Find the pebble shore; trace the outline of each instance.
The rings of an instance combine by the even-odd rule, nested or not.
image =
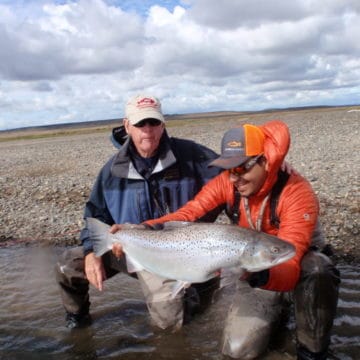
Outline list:
[[[85,135],[77,135],[31,140],[17,140],[0,143],[1,160],[0,181],[0,246],[11,246],[15,243],[32,243],[62,245],[76,244],[83,224],[83,210],[93,184],[99,171],[108,158],[117,151],[109,140],[109,133],[102,132]],[[292,141],[287,161],[310,181],[320,201],[321,211],[320,219],[327,239],[339,257],[351,261],[358,261],[360,257],[360,236],[359,221],[360,207],[359,184],[360,162],[360,111],[351,111],[347,108],[325,109],[275,112],[245,115],[230,115],[199,122],[188,120],[186,126],[172,126],[169,121],[168,132],[172,136],[192,139],[219,152],[222,135],[227,129],[245,122],[259,124],[272,119],[280,119],[287,123],[290,129]]]

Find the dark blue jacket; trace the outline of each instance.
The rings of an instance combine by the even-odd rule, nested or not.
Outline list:
[[[110,225],[117,223],[141,223],[146,220],[157,218],[167,213],[175,211],[180,207],[193,198],[206,182],[219,173],[219,168],[208,168],[207,166],[210,161],[218,156],[215,152],[201,145],[189,140],[174,138],[169,138],[165,130],[160,143],[158,160],[150,174],[146,179],[137,171],[130,155],[131,147],[131,139],[127,139],[118,152],[105,165],[100,172],[95,183],[85,209],[84,218],[95,217]],[[84,247],[84,253],[92,252],[92,244],[86,226],[81,233],[80,239]],[[208,215],[203,221],[214,221],[219,211]]]

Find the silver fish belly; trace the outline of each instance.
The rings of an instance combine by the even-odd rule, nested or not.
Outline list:
[[[96,256],[101,256],[111,248],[113,243],[117,242],[121,244],[126,255],[129,272],[145,270],[165,278],[191,283],[196,282],[203,282],[215,276],[218,271],[223,268],[239,268],[249,272],[260,271],[279,264],[288,260],[295,255],[295,247],[291,244],[274,236],[233,225],[210,223],[170,222],[165,224],[162,230],[145,229],[141,226],[124,226],[123,229],[114,234],[109,233],[109,226],[93,218],[87,218],[87,225]]]

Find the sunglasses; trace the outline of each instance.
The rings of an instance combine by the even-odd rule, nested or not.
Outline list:
[[[152,127],[156,127],[162,124],[161,120],[150,118],[149,119],[145,119],[141,121],[134,125],[135,127],[140,128],[144,127],[144,126],[148,125]]]
[[[240,166],[233,168],[232,168],[228,170],[231,175],[239,176],[249,171],[262,159],[263,155],[263,153],[252,158],[244,164]]]

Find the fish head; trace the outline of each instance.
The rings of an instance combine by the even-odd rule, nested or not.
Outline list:
[[[295,254],[295,246],[288,242],[280,239],[274,236],[263,233],[257,233],[259,234],[254,241],[250,241],[246,246],[244,250],[244,258],[242,264],[244,269],[250,272],[255,272],[267,269],[291,259]]]

